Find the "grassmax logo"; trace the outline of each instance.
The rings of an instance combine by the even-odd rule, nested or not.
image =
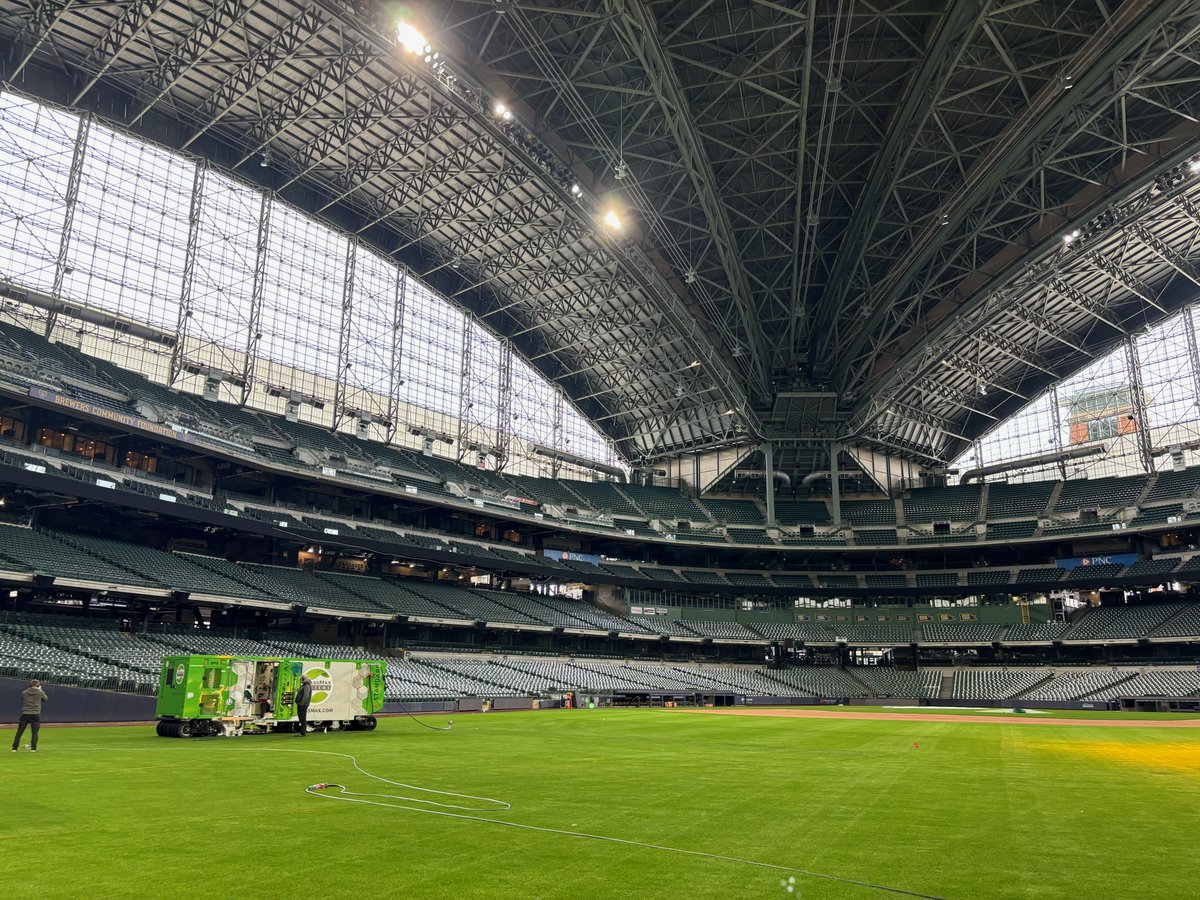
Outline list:
[[[333,684],[330,672],[324,668],[314,667],[304,673],[311,681],[313,690],[311,700],[312,704],[319,704],[328,699],[331,694]]]

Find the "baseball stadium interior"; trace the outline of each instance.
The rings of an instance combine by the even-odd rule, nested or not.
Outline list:
[[[446,1],[412,8],[339,0],[68,2],[0,0],[0,676],[150,697],[169,654],[387,660],[385,700],[415,710],[556,705],[900,703],[1174,711],[1200,710],[1200,84],[1194,64],[1200,13],[1193,3],[917,3],[840,15],[830,4]]]

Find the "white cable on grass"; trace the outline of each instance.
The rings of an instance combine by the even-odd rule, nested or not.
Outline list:
[[[251,752],[271,752],[334,756],[350,760],[352,766],[362,775],[383,783],[417,792],[477,802],[491,807],[464,806],[398,795],[378,794],[351,791],[344,785],[333,783],[310,785],[303,789],[306,794],[336,801],[356,803],[507,827],[540,833],[579,838],[756,867],[927,900],[944,900],[938,896],[800,868],[725,855],[673,847],[628,839],[519,823],[464,814],[468,812],[501,811],[511,809],[512,805],[504,801],[454,792],[423,788],[378,776],[362,768],[354,755],[339,752],[280,748],[254,748]],[[77,748],[58,749],[81,751],[116,751],[116,748]],[[378,802],[383,799],[401,801],[397,803]],[[419,806],[408,806],[404,803],[423,804]],[[338,793],[324,793],[335,788]]]
[[[324,783],[307,786],[304,793],[330,800],[356,803],[501,826],[542,833],[581,838],[726,862],[736,863],[856,886],[928,900],[942,900],[933,895],[782,865],[725,855],[673,847],[628,839],[519,823],[447,811],[451,809],[481,811],[471,807],[462,807],[402,796],[355,792],[338,783]],[[348,758],[359,773],[378,781],[411,790],[496,804],[495,810],[512,809],[511,804],[494,799],[423,788],[394,781],[371,773],[361,767],[353,755],[335,752],[263,748],[265,752],[313,753]],[[402,805],[410,801],[440,808],[434,809]],[[366,797],[396,800],[400,803],[388,803]],[[338,793],[324,793],[335,788]]]

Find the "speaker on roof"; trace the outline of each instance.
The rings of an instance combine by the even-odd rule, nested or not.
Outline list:
[[[289,422],[298,422],[298,414],[300,406],[299,400],[292,399],[288,401],[285,408],[285,419]]]
[[[356,434],[357,438],[364,441],[369,439],[371,419],[365,416],[357,418],[356,427]]]
[[[205,400],[212,402],[218,401],[221,382],[219,378],[210,376],[205,379],[203,390],[203,396]]]

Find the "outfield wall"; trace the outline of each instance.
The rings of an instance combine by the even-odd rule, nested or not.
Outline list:
[[[156,697],[44,683],[43,687],[49,699],[43,706],[41,720],[44,724],[63,723],[151,721],[156,719],[155,713]],[[0,677],[0,724],[16,724],[20,713],[20,692],[29,686],[28,680]]]

